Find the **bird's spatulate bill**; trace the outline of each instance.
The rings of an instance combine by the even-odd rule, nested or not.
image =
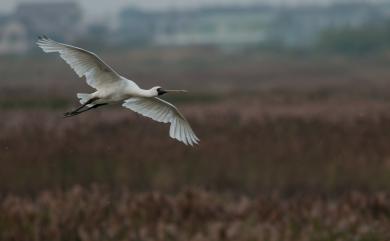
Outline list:
[[[172,92],[179,92],[186,93],[189,91],[185,90],[164,90],[169,93]]]

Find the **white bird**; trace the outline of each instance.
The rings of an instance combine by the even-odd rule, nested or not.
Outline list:
[[[80,48],[57,42],[44,36],[37,41],[37,44],[45,53],[58,52],[62,58],[76,72],[79,77],[85,76],[87,84],[97,90],[90,94],[78,93],[77,96],[80,100],[81,106],[73,111],[65,113],[64,117],[70,117],[101,106],[116,102],[124,102],[122,106],[156,121],[166,123],[170,123],[170,129],[169,133],[170,137],[189,145],[198,144],[199,140],[186,119],[177,108],[168,102],[156,97],[166,93],[173,92],[187,92],[184,90],[165,90],[159,86],[154,87],[150,89],[142,89],[134,82],[121,76],[99,58],[96,54]]]

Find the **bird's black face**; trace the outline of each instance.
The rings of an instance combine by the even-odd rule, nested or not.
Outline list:
[[[168,92],[166,91],[162,88],[159,88],[158,87],[157,92],[159,96],[164,94]]]

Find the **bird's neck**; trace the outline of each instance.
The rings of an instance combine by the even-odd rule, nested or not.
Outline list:
[[[154,90],[152,89],[142,89],[140,88],[138,92],[139,97],[156,97],[156,94]]]

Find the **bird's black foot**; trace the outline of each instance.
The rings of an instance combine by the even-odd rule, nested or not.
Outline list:
[[[70,117],[74,116],[78,114],[78,112],[70,111],[72,112],[68,112],[64,113],[64,117],[67,118],[65,117]]]

